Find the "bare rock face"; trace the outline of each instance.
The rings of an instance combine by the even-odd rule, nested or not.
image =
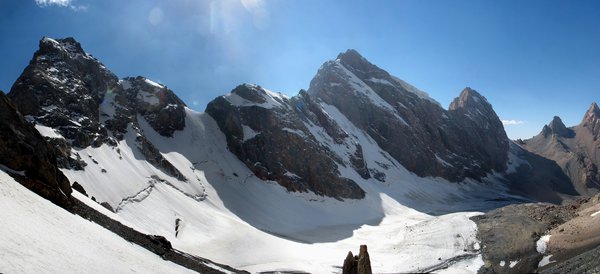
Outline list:
[[[440,176],[453,181],[460,181],[468,177],[478,179],[493,170],[504,171],[507,159],[508,141],[501,122],[486,99],[468,87],[452,104],[449,111],[444,110],[440,105],[423,92],[370,63],[353,49],[338,55],[337,60],[325,62],[311,82],[308,92],[311,96],[337,108],[355,125],[367,133],[382,148],[409,170],[421,176]]]
[[[344,261],[342,269],[342,274],[353,274],[358,273],[358,258],[353,255],[351,251],[349,251],[347,256],[345,260]]]
[[[592,195],[600,191],[600,173],[598,169],[600,165],[600,110],[595,102],[593,103],[585,114],[580,124],[576,126],[568,128],[564,125],[559,117],[554,117],[552,121],[542,129],[539,135],[524,141],[521,145],[524,149],[553,161],[560,166],[565,175],[569,177],[577,192],[582,195]]]
[[[460,146],[460,150],[474,159],[485,167],[499,171],[503,170],[508,159],[507,153],[509,142],[501,122],[486,98],[473,89],[467,87],[461,92],[460,96],[453,101],[449,108],[449,114],[454,119],[461,129],[456,133],[461,141]]]
[[[104,144],[114,146],[123,139],[127,131],[134,131],[136,136],[135,143],[147,160],[156,167],[177,178],[187,180],[172,164],[165,159],[151,142],[146,137],[139,122],[147,122],[153,130],[166,137],[171,137],[175,131],[185,128],[185,105],[169,88],[142,77],[131,77],[120,80],[101,63],[83,50],[80,44],[72,38],[59,39],[43,38],[40,42],[40,47],[22,74],[14,84],[9,95],[17,107],[30,122],[53,128],[66,139],[48,139],[55,147],[59,167],[78,170],[86,169],[83,161],[78,160],[80,156],[72,151],[71,147],[84,148],[90,146],[98,147]]]
[[[70,197],[72,191],[69,181],[57,167],[55,151],[46,141],[32,125],[27,122],[10,100],[4,93],[0,91],[0,168],[6,171],[14,177],[22,184],[29,189],[41,196],[60,206],[66,207],[71,204]]]
[[[28,116],[34,118],[36,122],[56,129],[66,138],[72,141],[72,145],[80,147],[87,147],[93,142],[107,137],[99,121],[98,114],[99,105],[107,91],[114,88],[117,84],[118,78],[92,56],[84,52],[79,43],[72,38],[58,39],[43,38],[40,42],[39,49],[34,55],[30,63],[12,87],[9,96],[24,116]]]
[[[350,250],[343,264],[342,270],[342,274],[372,274],[370,259],[367,249],[367,245],[360,245],[359,256],[354,256]]]
[[[311,121],[324,125],[331,134],[343,140],[344,134],[334,122],[324,116],[314,104],[306,93],[290,100],[279,94],[268,91],[258,86],[245,84],[238,86],[228,95],[220,97],[209,103],[206,112],[213,117],[226,136],[229,149],[252,170],[255,175],[264,180],[276,181],[288,190],[305,192],[310,190],[316,194],[340,199],[347,198],[359,199],[364,197],[365,193],[354,181],[340,176],[337,164],[345,164],[333,153],[315,139],[305,124]]]
[[[261,179],[276,181],[290,191],[311,191],[319,195],[341,198],[363,198],[364,192],[354,181],[340,176],[339,167],[350,167],[365,180],[372,178],[386,183],[386,174],[380,170],[391,168],[386,164],[368,165],[359,138],[348,134],[348,122],[343,126],[339,123],[345,119],[377,143],[380,148],[405,167],[420,176],[440,176],[452,181],[461,181],[467,178],[479,179],[492,171],[504,171],[508,158],[508,140],[501,122],[485,98],[470,88],[465,89],[447,111],[425,93],[370,63],[353,49],[339,55],[336,60],[325,62],[311,82],[308,91],[300,91],[296,97],[287,98],[253,85],[240,85],[228,95],[216,99],[208,105],[206,112],[214,118],[227,139],[229,149]]]
[[[137,114],[143,116],[153,129],[163,136],[167,137],[171,137],[175,131],[184,129],[185,125],[185,109],[186,105],[169,89],[165,86],[154,82],[144,77],[139,76],[137,77],[127,77],[119,82],[119,87],[114,94],[114,98],[107,98],[107,103],[111,103],[116,111],[116,117],[121,120],[135,120]],[[102,113],[107,116],[107,120],[112,120],[110,114]]]
[[[368,255],[367,246],[365,245],[361,245],[359,254],[358,259],[358,273],[361,274],[372,274],[372,272],[369,254]]]

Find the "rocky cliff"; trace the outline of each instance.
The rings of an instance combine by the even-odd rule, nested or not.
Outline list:
[[[0,90],[0,168],[13,176],[22,184],[34,192],[58,205],[66,207],[71,204],[70,195],[72,191],[69,181],[57,167],[55,150],[33,126],[27,122],[7,96]]]
[[[573,127],[567,128],[559,117],[554,117],[552,121],[547,125],[543,127],[542,131],[537,135],[530,139],[524,140],[521,144],[523,148],[531,152],[551,160],[557,163],[572,182],[577,192],[582,195],[591,195],[600,191],[600,174],[598,170],[600,163],[600,110],[595,102],[593,103],[585,114],[580,124]]]
[[[311,82],[309,90],[289,98],[254,85],[240,85],[228,95],[218,98],[209,104],[206,110],[217,122],[227,139],[230,150],[252,170],[255,175],[263,179],[276,181],[290,191],[312,191],[318,194],[338,198],[362,198],[365,192],[353,181],[340,175],[339,167],[350,167],[363,179],[374,178],[379,181],[385,182],[385,175],[378,164],[370,166],[364,159],[361,142],[334,118],[333,112],[338,112],[360,130],[376,141],[378,146],[409,170],[421,176],[438,176],[453,181],[461,181],[467,178],[479,179],[490,172],[505,170],[508,152],[508,141],[501,122],[486,99],[474,90],[467,87],[451,105],[449,110],[445,110],[425,93],[394,77],[369,62],[353,50],[348,50],[335,60],[326,62]],[[322,139],[330,140],[333,145],[326,145]],[[341,150],[335,145],[342,145]]]
[[[339,55],[336,60],[325,62],[311,82],[308,93],[322,102],[334,106],[354,124],[372,137],[380,146],[405,167],[420,176],[438,176],[454,181],[460,181],[468,177],[478,179],[492,171],[504,171],[507,159],[508,141],[503,126],[487,100],[474,90],[467,87],[451,105],[449,110],[445,110],[425,93],[410,85],[372,64],[353,49]]]
[[[165,160],[158,150],[145,136],[139,125],[140,119],[144,119],[155,131],[164,136],[172,136],[174,131],[183,129],[185,125],[184,103],[168,88],[143,77],[130,77],[120,80],[101,63],[91,55],[85,52],[79,43],[72,38],[59,39],[43,38],[39,44],[39,48],[28,65],[12,87],[8,96],[28,120],[41,126],[51,128],[57,132],[58,136],[50,140],[56,149],[59,167],[73,169],[86,169],[79,154],[70,147],[83,148],[90,146],[98,147],[104,144],[112,146],[124,138],[125,133],[132,131],[136,136],[134,143],[149,162],[171,175],[182,180],[187,180],[172,164]]]

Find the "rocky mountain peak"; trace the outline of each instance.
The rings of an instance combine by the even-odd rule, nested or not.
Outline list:
[[[593,102],[588,110],[585,115],[581,124],[583,127],[588,128],[596,137],[600,132],[600,109],[597,104]]]
[[[57,129],[63,136],[77,146],[84,147],[89,146],[97,136],[102,135],[102,130],[98,118],[98,108],[108,90],[113,89],[117,84],[118,78],[102,64],[90,55],[84,52],[80,44],[74,38],[54,39],[44,37],[40,42],[40,47],[24,71],[12,87],[8,95],[25,117],[38,123]]]
[[[569,137],[573,135],[573,131],[567,128],[562,121],[559,116],[554,116],[552,121],[546,126],[544,127],[543,131],[545,136],[549,135],[547,134],[552,134],[561,137]]]
[[[47,37],[45,37],[40,40],[40,44],[39,46],[41,51],[44,52],[60,51],[64,53],[68,54],[73,57],[80,55],[84,57],[88,57],[91,58],[91,55],[85,53],[85,52],[81,46],[81,44],[71,37],[69,37],[62,39],[54,39]]]
[[[593,102],[586,113],[584,117],[584,122],[586,121],[590,121],[597,120],[600,116],[600,109],[596,103],[594,102]]]
[[[359,67],[367,65],[373,65],[357,51],[353,49],[349,49],[344,52],[339,54],[335,60],[339,60],[342,64],[347,65],[351,67]]]
[[[469,87],[467,87],[460,93],[459,97],[455,98],[449,107],[449,110],[455,110],[459,108],[491,108],[491,106],[488,102],[487,99],[475,90]]]

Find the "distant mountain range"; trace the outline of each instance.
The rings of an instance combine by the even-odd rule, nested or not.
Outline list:
[[[43,38],[38,50],[6,96],[2,96],[1,121],[0,163],[5,171],[17,177],[23,185],[59,205],[69,209],[79,198],[72,198],[71,186],[132,224],[136,230],[164,236],[176,247],[194,255],[208,256],[199,249],[209,239],[226,239],[223,229],[233,229],[238,221],[269,234],[308,243],[336,241],[348,236],[345,230],[325,240],[306,232],[312,229],[348,225],[349,232],[363,224],[376,224],[390,213],[377,205],[384,194],[409,207],[433,215],[465,210],[453,209],[452,204],[469,205],[469,200],[487,202],[467,209],[478,210],[513,202],[536,201],[559,203],[565,199],[596,194],[600,189],[600,110],[594,102],[579,125],[567,128],[557,116],[533,139],[512,141],[508,139],[501,122],[486,98],[472,88],[466,87],[447,109],[423,92],[371,63],[354,50],[348,50],[322,65],[307,89],[290,98],[254,84],[243,84],[210,102],[203,113],[193,111],[168,87],[141,76],[119,79],[72,38],[59,39]],[[295,211],[302,220],[304,212],[313,212],[314,219],[307,224],[293,217]],[[224,262],[240,268],[250,258]],[[224,255],[215,255],[216,259],[229,259]],[[186,229],[195,238],[186,238]]]

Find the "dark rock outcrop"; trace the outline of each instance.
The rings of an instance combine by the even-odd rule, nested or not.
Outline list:
[[[359,274],[372,274],[371,264],[370,261],[370,257],[367,250],[367,246],[365,245],[361,245],[358,257],[358,266],[357,266]]]
[[[24,116],[32,116],[36,122],[56,129],[75,146],[86,147],[108,136],[99,121],[98,113],[99,107],[107,91],[115,88],[119,79],[97,60],[83,51],[80,44],[72,38],[58,39],[43,38],[40,42],[39,48],[28,65],[12,87],[9,96]]]
[[[460,129],[457,133],[461,142],[460,150],[479,162],[486,169],[490,169],[498,171],[503,171],[506,164],[509,142],[503,127],[502,123],[485,97],[484,97],[476,91],[468,87],[463,90],[458,98],[454,99],[449,108],[449,114],[457,123]]]
[[[253,171],[256,176],[264,180],[276,181],[288,190],[305,192],[310,190],[317,194],[337,198],[364,198],[364,192],[354,181],[340,176],[337,164],[344,164],[335,155],[315,139],[303,121],[318,119],[321,114],[312,112],[303,107],[313,104],[307,93],[291,100],[257,86],[247,84],[238,86],[229,95],[220,97],[209,103],[206,112],[213,117],[226,136],[229,149]],[[338,132],[342,139],[339,127],[333,125],[334,122],[322,117],[321,123],[330,123],[329,131]],[[307,116],[305,112],[311,112],[311,117]]]
[[[75,190],[84,195],[87,197],[89,197],[87,193],[82,185],[75,181],[72,185],[72,189]]]
[[[40,42],[39,49],[12,88],[8,96],[12,99],[19,110],[32,122],[53,128],[66,139],[49,138],[56,150],[59,167],[78,170],[85,170],[85,163],[80,160],[80,156],[72,151],[72,147],[84,148],[90,146],[100,147],[103,143],[114,146],[121,141],[129,130],[134,131],[136,145],[151,164],[178,179],[187,180],[171,163],[164,158],[152,143],[148,141],[140,125],[139,119],[145,120],[153,130],[166,137],[171,137],[175,131],[185,128],[185,104],[169,88],[142,77],[131,77],[120,80],[101,63],[83,50],[80,44],[72,38],[59,39],[43,38]]]
[[[576,126],[568,128],[563,124],[560,118],[556,117],[547,125],[542,130],[538,135],[530,139],[523,141],[521,145],[524,149],[548,159],[554,161],[570,179],[577,192],[582,195],[591,195],[600,191],[600,173],[598,169],[600,165],[600,110],[594,102],[584,116],[581,123]]]
[[[337,59],[324,63],[310,84],[310,88],[289,99],[253,85],[240,85],[228,95],[220,97],[209,103],[206,112],[214,118],[226,137],[229,149],[252,170],[258,178],[276,181],[290,191],[311,191],[317,194],[338,198],[361,198],[365,193],[352,180],[341,177],[337,167],[350,167],[363,179],[373,178],[382,182],[386,182],[386,175],[379,168],[388,169],[394,163],[377,165],[367,162],[358,137],[349,135],[346,128],[330,115],[338,112],[377,143],[380,148],[409,170],[420,176],[440,176],[452,181],[461,181],[467,178],[479,179],[494,171],[503,171],[506,167],[508,151],[508,140],[501,122],[485,98],[470,88],[465,89],[447,111],[423,92],[396,78],[369,62],[353,49],[339,55]]]
[[[348,50],[336,59],[325,63],[311,82],[308,93],[316,99],[334,106],[355,125],[367,133],[387,152],[409,170],[421,176],[440,176],[453,181],[460,181],[467,177],[479,179],[492,170],[503,171],[507,162],[508,141],[501,122],[486,99],[472,89],[466,88],[452,104],[448,112],[423,92],[396,78],[369,62],[354,50]]]
[[[349,251],[345,260],[344,261],[342,269],[342,274],[353,274],[358,273],[358,268],[357,270],[358,264],[358,258],[353,255],[351,251]]]
[[[342,274],[372,274],[370,259],[367,249],[367,245],[360,245],[359,256],[354,256],[350,250],[344,262],[342,269]]]
[[[69,181],[57,167],[55,151],[32,125],[27,122],[10,100],[4,93],[0,91],[0,168],[6,171],[26,187],[41,196],[62,207],[68,207],[71,203],[71,194],[72,190]]]

